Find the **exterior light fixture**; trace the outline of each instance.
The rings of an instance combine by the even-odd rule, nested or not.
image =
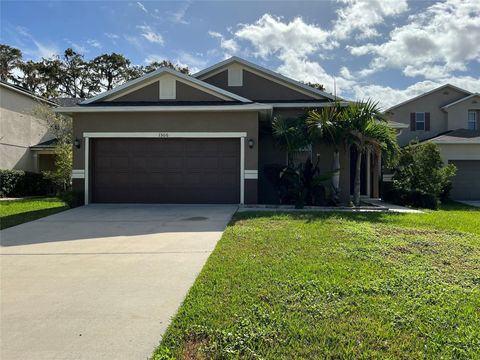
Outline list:
[[[251,150],[254,146],[254,141],[251,137],[248,141],[248,145]]]
[[[74,146],[78,149],[80,149],[81,145],[81,141],[77,139],[75,139],[74,142]]]

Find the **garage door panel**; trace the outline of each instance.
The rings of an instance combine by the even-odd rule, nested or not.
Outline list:
[[[240,148],[239,139],[93,139],[93,162],[92,189],[94,202],[200,203],[239,203],[240,189]]]
[[[480,200],[480,160],[453,160],[448,162],[453,164],[457,167],[456,175],[452,179],[452,189],[450,195],[452,199],[463,200]]]

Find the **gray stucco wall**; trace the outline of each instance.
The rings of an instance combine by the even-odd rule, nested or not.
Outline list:
[[[210,77],[202,78],[202,80],[213,85],[254,101],[261,101],[310,100],[316,99],[315,97],[306,95],[290,88],[257,75],[245,69],[243,71],[243,86],[228,86],[228,70],[225,70],[217,74]]]
[[[473,110],[477,112],[477,129],[480,129],[480,96],[476,96],[452,106],[446,109],[448,116],[448,129],[452,130],[464,128],[468,128],[468,112]]]
[[[82,141],[81,149],[74,148],[73,157],[73,169],[84,169],[85,142],[83,136],[83,132],[247,132],[247,139],[245,147],[245,170],[258,170],[258,115],[256,111],[251,112],[200,112],[196,113],[188,112],[153,113],[82,113],[74,115],[74,137]],[[256,180],[245,181],[245,200],[251,203],[257,203],[257,192]],[[74,184],[75,191],[83,192],[83,180],[75,179]],[[255,145],[251,150],[248,145],[248,139],[253,139]]]

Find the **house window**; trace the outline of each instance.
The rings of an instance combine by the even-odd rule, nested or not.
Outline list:
[[[294,165],[297,165],[305,163],[309,158],[312,162],[312,145],[310,144],[305,147],[300,149],[292,155],[292,160]],[[288,163],[288,158],[287,160],[287,165]]]
[[[475,111],[469,111],[468,114],[468,129],[471,130],[476,130],[477,128],[477,112]]]
[[[416,113],[415,114],[415,129],[418,130],[425,130],[425,113],[423,112],[418,112]]]

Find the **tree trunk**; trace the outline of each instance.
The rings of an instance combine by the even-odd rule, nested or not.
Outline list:
[[[357,155],[355,169],[354,190],[354,202],[355,206],[359,206],[360,204],[360,192],[361,174],[360,175],[361,170],[362,152],[358,147],[357,149]]]
[[[338,150],[336,150],[333,154],[333,164],[332,169],[333,173],[332,180],[332,186],[335,192],[335,199],[338,200],[339,189],[340,173],[340,155]]]

